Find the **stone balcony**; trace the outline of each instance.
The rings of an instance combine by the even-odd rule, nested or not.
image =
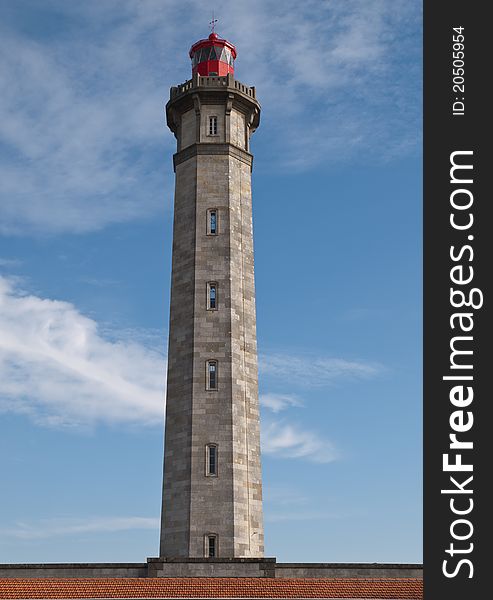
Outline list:
[[[174,100],[196,88],[216,88],[231,89],[241,93],[255,100],[256,99],[255,88],[254,86],[251,87],[244,84],[237,80],[230,74],[226,76],[199,76],[197,73],[193,78],[177,86],[171,87],[170,99]]]

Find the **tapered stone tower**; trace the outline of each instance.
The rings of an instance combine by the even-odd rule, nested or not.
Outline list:
[[[255,97],[255,90],[234,79],[235,46],[213,34],[191,47],[192,79],[172,89],[166,107],[167,123],[177,140],[177,151],[173,158],[176,176],[165,442],[163,499],[160,556],[184,558],[261,558],[264,551],[259,422],[251,185],[252,157],[248,140],[259,124],[260,107]]]

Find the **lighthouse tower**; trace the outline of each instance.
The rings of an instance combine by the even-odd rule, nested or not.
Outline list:
[[[264,552],[260,450],[252,219],[250,137],[259,124],[260,107],[254,89],[234,79],[235,46],[213,32],[209,37],[194,44],[191,49],[192,79],[171,89],[166,109],[167,123],[178,141],[173,160],[176,175],[168,365],[163,497],[160,556],[166,558],[261,558]]]

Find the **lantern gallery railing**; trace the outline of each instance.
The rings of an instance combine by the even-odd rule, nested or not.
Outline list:
[[[171,89],[171,97],[174,98],[183,94],[196,87],[218,87],[233,88],[250,97],[255,99],[255,87],[250,87],[234,79],[232,75],[222,76],[201,76],[197,74],[191,79]]]

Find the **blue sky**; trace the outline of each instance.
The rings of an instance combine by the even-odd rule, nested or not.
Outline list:
[[[97,561],[142,561],[158,552],[171,250],[174,138],[165,125],[163,108],[171,86],[190,78],[188,50],[192,43],[208,34],[209,8],[194,0],[89,0],[85,2],[14,0],[0,4],[0,372],[0,562]],[[251,0],[215,6],[219,33],[237,45],[236,77],[255,88],[263,109],[261,126],[252,139],[258,333],[265,507],[266,554],[282,561],[421,561],[421,3],[396,0],[278,2]]]

